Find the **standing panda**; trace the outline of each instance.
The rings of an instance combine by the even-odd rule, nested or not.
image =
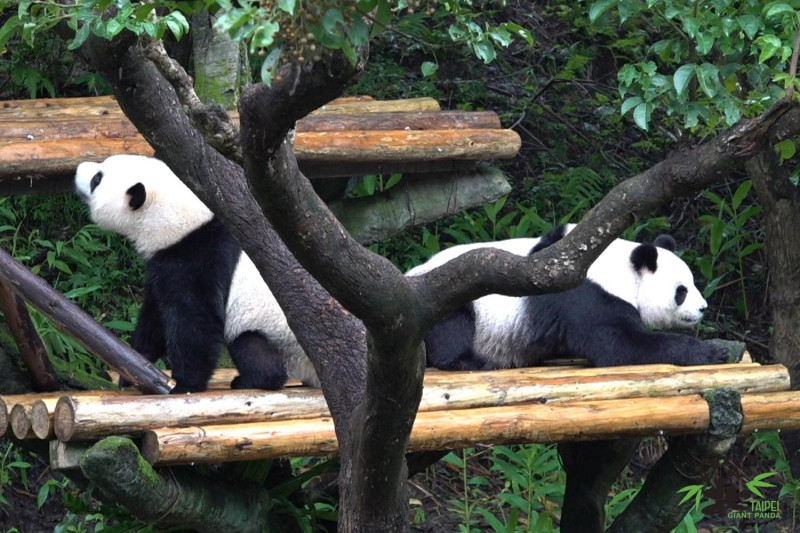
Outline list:
[[[217,218],[164,163],[154,158],[132,155],[115,155],[100,163],[84,162],[78,166],[75,178],[76,192],[88,205],[92,220],[101,227],[129,238],[146,262],[147,277],[144,300],[131,346],[153,362],[161,356],[168,356],[177,385],[173,392],[204,391],[220,355],[222,344],[226,344],[239,375],[230,385],[235,388],[279,389],[290,379],[299,379],[312,386],[319,386],[313,367],[296,340],[277,302],[251,260]]]
[[[597,367],[649,363],[692,365],[721,363],[727,360],[727,350],[718,345],[675,333],[653,332],[646,328],[668,329],[693,326],[701,319],[707,304],[694,284],[693,277],[687,265],[674,254],[675,240],[664,234],[652,244],[641,244],[621,239],[614,240],[588,269],[586,280],[576,288],[559,293],[522,297],[513,297],[494,294],[480,298],[447,315],[435,325],[425,340],[428,365],[445,370],[468,370],[535,366],[547,358],[560,357],[584,358]],[[425,263],[410,270],[406,275],[413,276],[423,274],[471,250],[482,248],[497,248],[525,257],[558,241],[575,226],[560,226],[541,238],[520,238],[491,243],[479,243],[455,246],[433,256]]]

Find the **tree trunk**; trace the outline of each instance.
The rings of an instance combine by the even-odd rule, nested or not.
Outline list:
[[[793,390],[800,389],[800,290],[798,275],[800,268],[800,190],[788,180],[788,168],[779,166],[773,147],[768,147],[747,163],[746,168],[756,190],[763,213],[766,228],[765,247],[769,272],[769,298],[773,322],[773,333],[770,342],[770,353],[773,358],[786,366],[790,372]],[[781,432],[781,438],[787,451],[792,471],[796,476],[800,476],[800,431]]]

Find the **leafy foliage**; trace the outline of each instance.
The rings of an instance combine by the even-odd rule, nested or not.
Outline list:
[[[705,5],[667,0],[600,0],[593,3],[589,11],[589,18],[593,24],[601,26],[617,23],[646,28],[651,39],[644,48],[642,58],[624,65],[618,75],[620,95],[625,98],[621,107],[622,114],[631,112],[635,123],[644,130],[648,129],[655,111],[681,118],[686,129],[702,134],[735,124],[743,116],[752,116],[762,112],[792,84],[799,85],[786,71],[792,50],[792,43],[799,20],[796,2],[773,2],[716,0]]]

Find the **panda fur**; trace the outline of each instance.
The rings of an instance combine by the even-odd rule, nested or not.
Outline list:
[[[115,155],[100,163],[84,162],[78,166],[75,179],[77,193],[88,205],[92,220],[102,228],[116,232],[128,238],[146,262],[146,280],[144,300],[132,341],[132,347],[153,361],[162,356],[168,357],[177,385],[174,392],[200,391],[205,389],[225,343],[240,375],[231,383],[234,388],[279,389],[290,379],[299,379],[312,386],[319,385],[314,369],[293,334],[280,307],[253,263],[220,221],[163,162],[153,158],[134,155]]]
[[[480,298],[449,314],[436,324],[425,339],[428,365],[445,370],[462,370],[525,367],[539,364],[547,358],[558,357],[586,358],[595,367],[650,363],[665,363],[681,365],[712,364],[727,361],[727,351],[720,346],[677,333],[653,332],[648,328],[667,329],[693,326],[701,319],[707,304],[696,287],[688,266],[674,254],[675,240],[664,234],[652,244],[641,244],[621,239],[614,240],[588,269],[586,280],[580,286],[564,292],[524,297],[515,297],[493,294]],[[489,243],[479,243],[455,246],[433,256],[425,263],[410,270],[406,275],[413,276],[423,274],[469,251],[484,248],[497,248],[522,256],[530,255],[560,240],[575,225],[564,225],[539,238],[521,238]]]

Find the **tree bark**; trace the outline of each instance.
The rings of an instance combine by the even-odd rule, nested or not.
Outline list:
[[[160,475],[143,459],[134,443],[128,439],[119,437],[109,437],[91,447],[82,457],[80,464],[82,473],[114,501],[123,505],[136,517],[152,523],[171,524],[193,527],[202,532],[261,532],[265,526],[270,500],[268,493],[263,489],[240,480],[236,486],[220,486],[220,481],[176,471],[169,477]]]

